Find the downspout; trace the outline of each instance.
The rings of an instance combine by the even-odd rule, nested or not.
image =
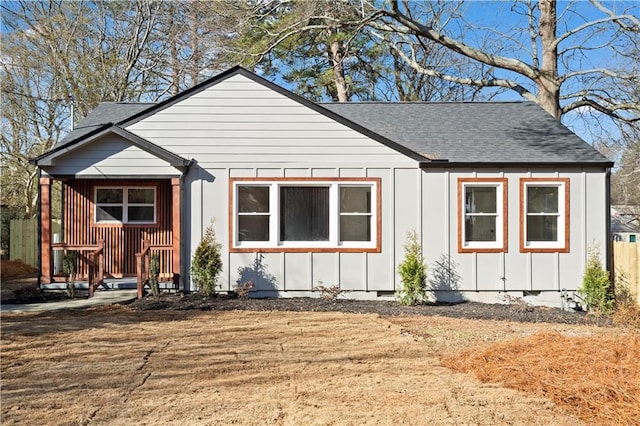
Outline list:
[[[180,276],[179,289],[185,292],[187,264],[189,261],[186,250],[186,219],[185,215],[186,211],[185,207],[186,203],[185,194],[185,178],[192,164],[196,162],[193,158],[186,165],[180,177],[180,225],[179,223],[180,231]]]

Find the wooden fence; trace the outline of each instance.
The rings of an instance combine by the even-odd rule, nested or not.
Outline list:
[[[613,260],[615,271],[615,286],[624,286],[628,289],[635,299],[637,304],[640,306],[640,243],[620,242],[613,242]]]
[[[38,264],[38,223],[37,219],[14,219],[10,223],[9,260],[16,260],[37,268]],[[52,227],[53,233],[61,234],[61,224],[59,220],[52,220]]]

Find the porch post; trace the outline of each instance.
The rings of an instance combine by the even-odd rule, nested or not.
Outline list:
[[[47,177],[41,177],[39,182],[40,186],[40,284],[48,284],[52,282],[51,269],[52,264],[51,261],[51,178]]]
[[[182,202],[181,198],[182,182],[182,178],[171,178],[172,190],[172,261],[173,282],[177,289],[182,279],[181,274],[181,228],[182,224],[181,213],[181,206]]]

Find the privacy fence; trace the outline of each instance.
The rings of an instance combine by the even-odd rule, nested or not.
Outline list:
[[[615,271],[615,285],[618,287],[622,286],[626,287],[633,296],[640,307],[640,242],[633,243],[629,242],[613,242],[613,260]]]
[[[22,220],[19,219],[10,221],[9,260],[17,260],[34,267],[38,267],[38,221],[35,219],[26,219]],[[52,224],[53,233],[60,235],[61,229],[61,224],[59,220],[54,220]]]

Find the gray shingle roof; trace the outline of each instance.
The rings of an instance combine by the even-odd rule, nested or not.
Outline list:
[[[430,159],[436,159],[465,163],[604,163],[610,161],[534,103],[526,102],[415,103],[358,102],[354,103],[324,103],[319,105],[353,122]],[[106,124],[121,122],[155,105],[150,103],[101,103],[71,132],[56,145],[61,146],[88,134]]]
[[[90,133],[107,124],[112,123],[116,123],[134,115],[154,105],[153,103],[138,103],[116,102],[105,102],[100,104],[85,117],[75,128],[56,144],[54,148],[65,145],[70,142]]]
[[[431,159],[445,159],[451,162],[518,163],[531,163],[546,162],[559,163],[586,162],[601,163],[609,161],[596,150],[552,117],[536,104],[529,102],[481,102],[459,103],[364,103],[327,103],[322,106],[352,121]]]

